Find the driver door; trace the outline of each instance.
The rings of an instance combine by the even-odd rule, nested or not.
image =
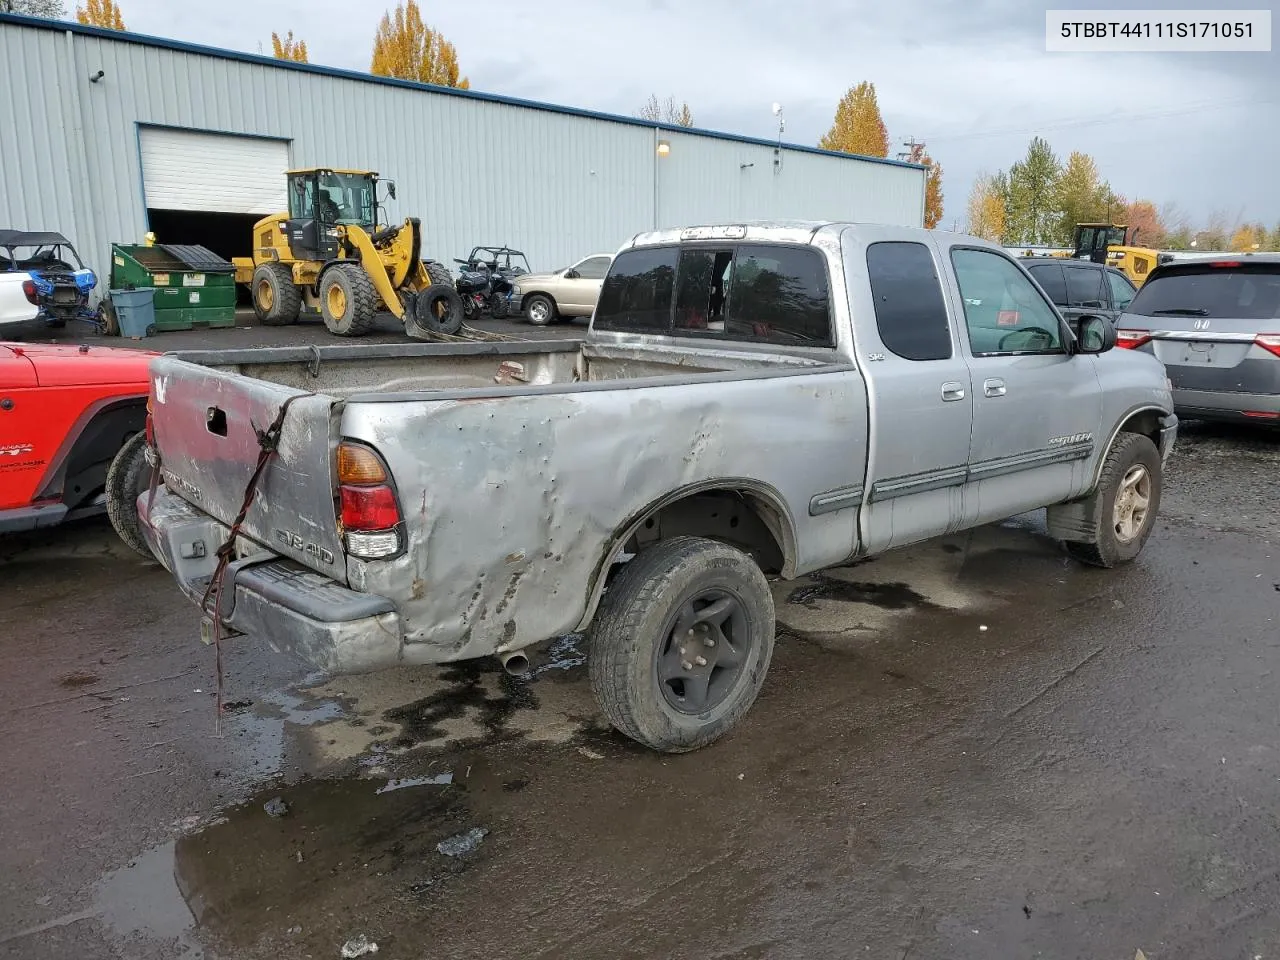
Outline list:
[[[1089,485],[1088,460],[1096,445],[1108,439],[1097,435],[1101,420],[1102,396],[1093,356],[1068,354],[1068,340],[1058,313],[1021,268],[1005,254],[986,248],[955,246],[949,255],[961,297],[965,327],[961,336],[970,368],[974,415],[969,454],[969,488],[976,495],[966,498],[967,518],[978,523],[990,522],[1079,495]]]
[[[598,298],[603,280],[608,270],[611,258],[603,256],[588,257],[574,265],[571,270],[576,276],[564,279],[562,284],[564,292],[557,299],[562,312],[584,315],[589,315],[593,309]]]

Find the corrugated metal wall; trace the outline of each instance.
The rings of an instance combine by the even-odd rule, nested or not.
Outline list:
[[[0,196],[0,227],[63,230],[100,272],[111,240],[139,241],[147,227],[138,142],[139,123],[286,139],[293,166],[325,165],[374,169],[398,183],[392,217],[419,216],[425,227],[424,254],[450,263],[476,244],[507,244],[526,250],[534,270],[560,267],[590,252],[613,250],[637,231],[694,222],[761,217],[843,218],[918,225],[923,221],[923,173],[918,169],[783,150],[779,169],[769,147],[604,120],[317,74],[9,22],[0,24]],[[657,137],[670,141],[670,154],[657,156]],[[98,84],[87,79],[100,69],[106,74]]]

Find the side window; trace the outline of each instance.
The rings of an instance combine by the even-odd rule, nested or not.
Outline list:
[[[743,245],[738,248],[730,270],[731,284],[726,283],[727,307],[725,317],[726,336],[731,339],[762,341],[781,344],[832,346],[834,342],[832,333],[829,288],[825,263],[819,251],[809,247]],[[709,302],[715,298],[715,276]]]
[[[675,302],[674,324],[675,330],[720,332],[725,332],[725,309],[728,293],[728,279],[734,251],[696,248],[683,250],[680,257]]]
[[[1067,266],[1065,270],[1068,299],[1067,304],[1073,308],[1103,308],[1108,300],[1103,285],[1103,270],[1076,266]]]
[[[1063,266],[1054,262],[1053,264],[1035,264],[1028,267],[1029,271],[1055,304],[1063,306],[1068,304],[1066,284],[1063,275]]]
[[[610,259],[606,257],[593,257],[585,260],[576,267],[580,279],[593,280],[603,279],[608,270]]]
[[[596,329],[625,332],[667,333],[670,327],[672,300],[678,250],[673,247],[659,248],[642,248],[624,252],[613,260],[612,267],[604,281],[597,304],[594,325]]]
[[[969,339],[973,353],[978,356],[1025,353],[1063,353],[1062,333],[1058,315],[1018,266],[1006,257],[987,250],[958,248],[952,251],[952,261],[963,301]]]
[[[932,255],[927,247],[919,242],[875,242],[867,248],[867,266],[879,335],[886,348],[904,359],[919,361],[946,359],[952,357],[952,342],[943,294]]]
[[[1126,309],[1136,293],[1136,288],[1123,276],[1117,273],[1107,272],[1106,276],[1110,286],[1115,310],[1122,311]]]

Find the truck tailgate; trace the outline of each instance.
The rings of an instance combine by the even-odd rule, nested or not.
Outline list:
[[[345,560],[335,507],[331,418],[335,398],[321,394],[309,395],[297,389],[167,357],[159,357],[150,364],[153,431],[166,486],[200,510],[229,526],[240,510],[261,449],[258,432],[267,430],[288,398],[296,396],[284,420],[277,451],[263,473],[241,529],[242,535],[339,581],[346,580]]]

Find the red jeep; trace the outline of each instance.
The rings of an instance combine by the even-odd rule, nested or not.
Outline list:
[[[144,455],[148,363],[157,353],[131,349],[0,341],[0,534],[38,528],[107,511],[120,538],[150,559],[151,555],[136,528],[136,498],[151,477]]]

